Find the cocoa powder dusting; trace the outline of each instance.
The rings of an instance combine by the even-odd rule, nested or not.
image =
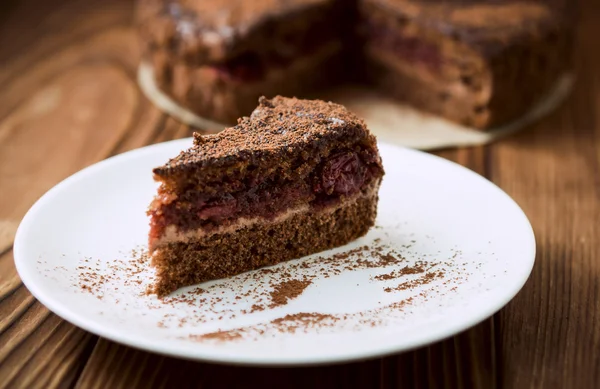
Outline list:
[[[200,335],[190,335],[190,338],[194,340],[208,340],[229,341],[236,340],[242,338],[242,334],[238,331],[219,331],[211,333]]]
[[[287,304],[289,300],[293,299],[299,296],[304,290],[307,287],[311,284],[311,281],[289,280],[290,281],[285,281],[275,286],[274,290],[270,294],[272,302],[269,306],[269,308],[273,308],[279,306]]]
[[[384,289],[385,292],[400,291],[413,289],[419,286],[426,285],[439,278],[443,278],[445,272],[441,271],[431,272],[427,273],[423,276],[414,280],[409,281],[402,283],[397,286],[393,288],[388,288],[390,287]]]
[[[289,314],[266,323],[253,326],[244,327],[226,331],[220,331],[199,335],[190,335],[189,339],[199,341],[215,340],[220,342],[236,340],[249,336],[263,335],[268,331],[272,331],[280,334],[285,333],[294,334],[301,331],[305,332],[309,329],[332,327],[341,319],[333,315],[317,313],[303,313]]]
[[[80,261],[73,283],[78,289],[116,307],[130,308],[137,312],[166,309],[156,326],[163,329],[182,328],[189,329],[191,333],[186,339],[197,341],[227,342],[271,337],[276,335],[328,331],[352,330],[389,325],[390,317],[410,315],[411,306],[425,303],[434,297],[456,292],[458,284],[468,278],[467,263],[461,263],[462,252],[455,250],[446,258],[437,258],[432,254],[422,254],[409,250],[413,243],[399,246],[378,237],[369,244],[329,256],[316,256],[242,274],[238,276],[199,286],[186,288],[161,299],[145,293],[154,283],[153,269],[150,265],[151,259],[145,249],[132,250],[120,259],[105,261],[84,258]],[[332,314],[313,312],[291,313],[262,323],[257,316],[258,324],[237,328],[206,333],[198,333],[204,323],[226,323],[241,315],[259,315],[263,312],[285,306],[293,307],[293,303],[316,279],[324,282],[343,273],[356,271],[370,272],[366,281],[381,286],[381,292],[413,292],[410,296],[401,295],[403,300],[381,301],[379,306],[358,312],[342,314]],[[59,267],[54,270],[67,271],[66,267]],[[138,296],[133,300],[126,295]],[[396,247],[402,247],[402,252],[397,251]]]
[[[406,266],[400,270],[395,270],[389,273],[384,274],[373,277],[377,280],[389,280],[398,278],[406,275],[423,273],[426,271],[425,267],[428,263],[420,261],[415,264],[416,265],[410,266]]]

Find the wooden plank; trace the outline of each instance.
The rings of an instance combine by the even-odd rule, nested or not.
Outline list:
[[[204,364],[164,357],[139,351],[104,340],[99,341],[78,383],[77,388],[155,388],[166,387],[222,388],[241,387],[251,382],[254,387],[269,388],[273,387],[290,388],[358,387],[362,388],[379,387],[379,377],[380,365],[379,360],[323,367],[291,368],[255,368],[208,364]]]
[[[467,387],[492,389],[496,387],[497,379],[494,362],[495,349],[492,324],[490,320],[454,338],[411,352],[385,358],[361,362],[320,367],[286,368],[260,368],[228,366],[194,362],[165,357],[136,350],[102,339],[98,343],[77,384],[76,388],[167,388],[174,387],[219,388],[242,387],[250,381],[257,387],[272,388],[329,388],[333,387],[356,388],[463,388]]]
[[[491,177],[520,204],[531,221],[537,237],[537,260],[531,277],[523,290],[499,315],[502,351],[500,364],[504,388],[596,388],[600,380],[600,264],[597,257],[600,250],[600,131],[600,77],[598,73],[600,62],[597,39],[600,25],[600,3],[590,0],[583,3],[577,66],[578,83],[572,97],[567,104],[550,118],[524,133],[494,146],[491,153]]]
[[[67,385],[75,379],[81,369],[95,342],[95,337],[63,321],[59,318],[51,314],[39,303],[35,303],[33,307],[26,312],[18,326],[13,326],[0,337],[0,341],[6,342],[0,360],[2,364],[1,375],[3,379],[0,386],[9,388],[18,387],[54,387]]]
[[[16,221],[0,219],[0,302],[12,293],[21,283],[15,270],[12,259],[12,256],[9,255],[18,225]]]
[[[45,19],[48,28],[60,25],[62,29],[48,36],[45,27],[31,29],[24,35],[15,37],[10,46],[18,52],[25,47],[23,54],[7,60],[0,71],[3,87],[0,91],[0,184],[3,200],[0,204],[1,247],[0,266],[0,387],[46,388],[71,386],[78,377],[97,338],[61,320],[35,301],[21,284],[16,273],[10,248],[15,227],[35,200],[56,183],[82,168],[107,157],[149,143],[161,133],[163,114],[149,104],[136,87],[135,74],[139,53],[135,35],[125,22],[129,22],[131,5],[113,7],[117,2],[107,2],[106,12],[94,12],[96,5],[85,1],[71,2]],[[28,18],[15,20],[8,17],[7,24],[27,23]],[[14,17],[29,14],[19,5]],[[4,58],[11,53],[4,44],[0,52]],[[26,1],[23,6],[35,6],[38,2]],[[38,16],[35,9],[29,9],[33,19]],[[32,30],[40,36],[31,36]]]
[[[97,12],[87,0],[52,0],[42,2],[38,0],[18,1],[6,14],[6,18],[0,25],[0,57],[2,64],[0,68],[0,96],[7,96],[0,107],[0,121],[37,88],[51,78],[57,71],[64,70],[70,62],[79,58],[80,50],[70,50],[57,62],[56,54],[66,47],[78,44],[85,46],[90,37],[113,27],[129,25],[131,17],[131,2],[124,2],[117,0],[103,1],[102,12]],[[29,77],[14,77],[26,72]],[[90,52],[83,50],[89,56]],[[55,61],[48,61],[52,57]]]

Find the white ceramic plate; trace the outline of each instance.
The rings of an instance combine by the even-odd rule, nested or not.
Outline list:
[[[53,312],[77,326],[108,339],[145,350],[184,358],[242,364],[295,365],[349,361],[400,352],[449,337],[491,316],[513,298],[527,280],[535,260],[535,242],[531,226],[521,209],[502,191],[482,177],[454,163],[420,152],[379,144],[386,173],[381,189],[377,225],[368,235],[342,248],[278,265],[273,272],[252,272],[230,279],[206,283],[200,286],[178,291],[166,302],[144,293],[154,273],[140,258],[149,228],[145,211],[156,189],[150,170],[192,144],[189,138],[135,150],[91,166],[60,183],[41,198],[26,215],[18,230],[14,247],[15,260],[19,274],[30,292]],[[274,304],[269,293],[280,282],[291,279],[310,280],[300,295],[283,305]],[[367,245],[345,260],[318,259]],[[380,266],[365,266],[388,253],[395,259]],[[379,255],[371,248],[379,247]]]

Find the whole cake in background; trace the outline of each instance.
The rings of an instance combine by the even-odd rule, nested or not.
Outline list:
[[[338,104],[314,100],[276,97],[272,99],[260,98],[258,106],[249,117],[242,117],[237,125],[212,135],[194,135],[194,145],[154,171],[155,180],[161,183],[156,196],[148,210],[150,217],[149,247],[157,274],[157,282],[154,292],[160,296],[170,293],[180,287],[218,278],[222,278],[340,246],[366,234],[374,224],[377,212],[378,191],[384,173],[375,138],[367,129],[364,122]]]
[[[460,124],[484,130],[508,123],[522,116],[548,93],[557,80],[570,70],[573,20],[571,2],[563,0],[233,0],[141,0],[138,5],[138,24],[143,45],[144,59],[152,65],[157,86],[179,104],[202,117],[228,124],[251,112],[258,97],[275,95],[316,96],[324,89],[343,83],[367,83],[399,101]]]

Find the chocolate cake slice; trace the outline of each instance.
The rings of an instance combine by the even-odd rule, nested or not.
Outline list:
[[[204,136],[195,133],[193,146],[154,171],[155,180],[161,183],[157,195],[148,210],[151,221],[149,247],[157,274],[156,294],[162,296],[184,286],[232,275],[343,245],[367,233],[376,218],[379,186],[384,173],[375,140],[361,120],[340,105],[316,100],[302,100],[277,96],[271,100],[261,97],[258,106],[249,117],[240,118],[237,125],[217,134]]]
[[[369,80],[389,94],[420,109],[470,127],[486,129],[508,123],[522,116],[546,95],[561,76],[569,70],[573,20],[572,9],[565,0],[453,0],[359,0],[360,26]]]
[[[335,84],[341,77],[343,66],[340,56],[346,34],[342,33],[349,21],[341,16],[342,0],[142,0],[139,5],[137,18],[143,45],[145,60],[153,66],[156,85],[179,104],[204,117],[227,124],[234,124],[238,117],[249,115],[261,95],[304,95],[324,86]]]

